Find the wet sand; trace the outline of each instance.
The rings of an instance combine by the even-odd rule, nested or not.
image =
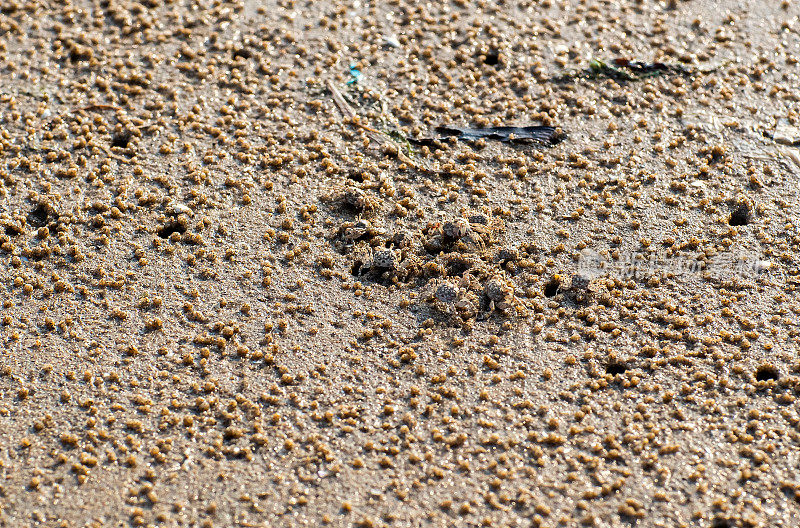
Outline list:
[[[800,8],[792,2],[409,2],[19,1],[0,6],[0,526],[574,526],[792,527],[800,513],[797,286],[800,71]],[[552,126],[553,141],[441,138],[435,127],[531,126]]]

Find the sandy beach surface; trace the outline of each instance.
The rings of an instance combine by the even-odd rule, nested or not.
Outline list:
[[[416,1],[2,0],[0,15],[0,527],[383,527],[796,527],[800,513],[800,354],[798,247],[800,243],[800,7],[795,1]]]

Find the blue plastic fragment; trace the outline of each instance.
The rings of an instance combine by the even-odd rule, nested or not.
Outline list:
[[[358,82],[362,76],[362,73],[354,66],[356,65],[351,65],[349,69],[350,74],[352,77],[346,84],[350,85]]]

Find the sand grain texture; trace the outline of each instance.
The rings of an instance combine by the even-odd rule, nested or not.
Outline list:
[[[384,2],[7,0],[0,13],[0,526],[649,526],[751,527],[793,526],[800,512],[798,305],[798,147],[773,140],[800,123],[800,11],[796,2],[670,1]],[[408,139],[432,137],[436,127],[481,127],[552,125],[567,135],[554,146],[448,139],[417,147]],[[612,65],[615,58],[672,65],[647,77],[592,72],[592,58]],[[330,84],[356,115],[343,116]],[[586,269],[587,255],[607,267]]]

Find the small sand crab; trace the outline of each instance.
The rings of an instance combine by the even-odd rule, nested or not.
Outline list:
[[[436,300],[447,305],[454,304],[459,298],[462,289],[457,287],[453,282],[444,282],[439,284],[434,293]]]
[[[498,310],[505,313],[513,307],[515,299],[514,292],[514,287],[511,282],[500,277],[495,277],[488,280],[484,287],[484,295],[487,302],[489,311]]]
[[[394,247],[402,249],[409,248],[413,245],[413,235],[408,231],[404,230],[400,230],[395,233],[388,242]]]
[[[468,235],[470,231],[470,226],[466,219],[458,218],[453,220],[444,222],[442,226],[442,233],[446,244],[450,244]]]
[[[502,265],[515,262],[519,260],[519,253],[517,249],[512,247],[502,247],[496,252],[495,257],[496,262]]]
[[[490,224],[490,217],[486,214],[479,212],[468,215],[468,220],[471,224],[475,224],[487,226]]]
[[[340,231],[343,239],[350,242],[361,239],[363,237],[368,235],[373,228],[369,221],[361,219],[356,222],[349,222],[342,225]]]
[[[491,216],[488,212],[474,212],[465,216],[469,226],[468,232],[458,240],[455,246],[461,249],[475,249],[482,250],[496,242],[495,237],[503,228],[503,224],[502,219]]]
[[[370,274],[385,280],[390,278],[400,270],[400,263],[402,259],[402,254],[399,250],[387,249],[381,249],[373,250],[369,245],[362,243],[353,252],[353,260],[352,273],[355,275],[366,275]]]
[[[360,241],[368,241],[376,237],[384,235],[383,231],[375,227],[366,219],[359,219],[354,222],[344,222],[333,235],[334,242],[334,246],[341,251],[344,251]]]
[[[347,189],[340,195],[339,200],[344,206],[357,214],[368,214],[378,209],[379,203],[376,199],[357,187],[351,187]]]
[[[470,288],[469,277],[467,276],[457,281],[450,280],[438,281],[434,284],[433,294],[429,296],[429,300],[441,311],[453,315],[458,315],[464,319],[474,318],[479,299]]]
[[[373,252],[371,269],[378,271],[391,271],[397,268],[399,261],[398,255],[396,251],[389,249],[382,249]]]
[[[578,273],[572,275],[570,285],[565,291],[568,298],[575,302],[580,303],[588,299],[592,292],[590,289],[591,278]]]
[[[427,252],[434,253],[450,250],[469,251],[482,251],[488,246],[494,243],[494,235],[502,229],[502,220],[494,219],[486,213],[476,213],[463,217],[459,217],[448,220],[439,225],[433,225],[428,228],[428,238],[423,242]]]
[[[435,261],[443,265],[448,277],[460,277],[475,270],[480,268],[482,261],[479,257],[475,255],[458,253],[453,252],[440,255]]]

